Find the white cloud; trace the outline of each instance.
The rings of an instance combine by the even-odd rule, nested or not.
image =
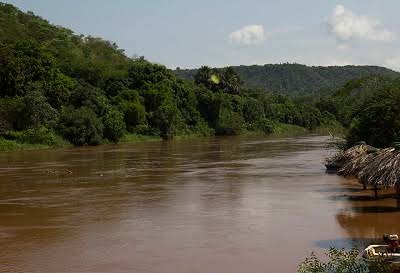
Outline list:
[[[369,17],[365,15],[360,15],[356,14],[351,11],[346,9],[343,5],[337,5],[334,10],[332,14],[326,21],[330,32],[336,36],[338,40],[342,41],[357,40],[367,40],[372,41],[387,42],[391,41],[395,39],[395,33],[389,30],[382,28],[380,22],[377,20]]]
[[[398,71],[400,71],[400,58],[396,57],[388,59],[387,58],[384,62],[384,66],[385,66],[391,69]]]
[[[260,44],[264,42],[266,37],[266,34],[262,25],[249,25],[241,28],[231,33],[230,32],[229,39],[230,43],[242,46],[247,46]]]

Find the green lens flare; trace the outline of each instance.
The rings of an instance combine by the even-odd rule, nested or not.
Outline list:
[[[220,83],[220,79],[217,75],[213,74],[210,79],[212,83],[213,82],[215,84],[219,84]]]

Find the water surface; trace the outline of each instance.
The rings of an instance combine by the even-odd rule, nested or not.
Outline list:
[[[39,151],[0,153],[0,272],[36,272],[44,273],[67,272],[105,272],[175,273],[202,272],[253,273],[270,272],[293,273],[303,258],[313,250],[322,251],[332,245],[340,247],[360,246],[386,233],[399,232],[400,207],[389,194],[378,200],[372,199],[372,192],[362,192],[360,186],[353,181],[325,173],[321,160],[330,153],[325,147],[327,138],[318,135],[292,138],[221,138],[168,142]]]

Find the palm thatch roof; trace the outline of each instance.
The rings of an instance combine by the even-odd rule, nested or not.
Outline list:
[[[361,169],[357,176],[362,184],[377,187],[382,187],[387,188],[389,187],[400,186],[400,150],[393,148],[386,148],[380,152]]]
[[[338,171],[338,174],[344,176],[355,176],[365,187],[370,186],[374,187],[376,194],[376,189],[381,188],[388,188],[395,187],[400,190],[400,143],[394,144],[395,148],[386,148],[380,150],[365,144],[355,146],[334,157],[332,162],[338,162],[341,167]]]
[[[345,165],[353,160],[357,159],[374,151],[377,149],[369,145],[364,144],[360,144],[352,147],[338,154],[333,157],[326,160],[326,166],[332,165],[340,167],[339,168],[339,169],[344,167]]]
[[[358,177],[358,175],[363,168],[368,164],[374,160],[374,159],[377,155],[377,153],[371,153],[367,154],[363,154],[357,157],[355,157],[346,162],[343,166],[338,172],[339,175],[346,176],[351,176]]]

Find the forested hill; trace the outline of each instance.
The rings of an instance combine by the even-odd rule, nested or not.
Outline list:
[[[93,145],[132,139],[139,135],[169,139],[175,136],[226,134],[240,134],[244,132],[269,133],[279,132],[288,128],[313,129],[320,127],[337,125],[336,117],[323,109],[319,109],[316,103],[297,101],[284,95],[250,92],[243,87],[242,80],[232,68],[220,69],[216,71],[209,69],[200,69],[195,82],[187,81],[179,78],[169,69],[162,65],[149,62],[145,58],[129,58],[115,43],[94,37],[79,35],[68,29],[53,25],[46,20],[30,12],[23,12],[14,6],[0,2],[0,150],[18,149],[23,145],[62,146],[69,143],[76,145]]]
[[[327,67],[315,66],[309,66],[298,64],[290,64],[274,64],[243,66],[234,66],[233,68],[239,75],[244,82],[245,87],[252,89],[259,89],[273,91],[278,91],[286,93],[299,93],[312,92],[329,89],[331,90],[341,87],[350,80],[361,78],[372,75],[397,76],[400,74],[392,70],[383,67],[373,66],[331,66]],[[176,75],[185,79],[192,80],[196,74],[198,69],[175,69]]]
[[[294,64],[231,67],[216,69],[205,67],[195,70],[180,70],[175,72],[195,81],[181,79],[163,65],[152,63],[143,58],[130,58],[114,43],[98,38],[74,34],[71,30],[53,25],[31,12],[24,13],[14,6],[0,2],[0,151],[30,147],[51,147],[67,145],[95,145],[146,136],[168,139],[178,136],[228,135],[246,133],[271,133],[295,130],[340,127],[339,120],[344,126],[354,128],[350,140],[358,140],[364,136],[370,120],[377,121],[373,128],[379,128],[375,134],[385,132],[378,142],[370,142],[381,146],[398,139],[400,129],[389,135],[379,126],[386,125],[386,120],[393,121],[393,127],[398,126],[398,104],[400,91],[400,80],[390,76],[399,74],[387,69],[376,67],[310,67]],[[260,88],[274,91],[311,92],[325,88],[334,88],[341,85],[345,86],[336,92],[328,92],[323,96],[292,97],[272,92],[257,92]],[[382,110],[377,111],[374,107],[380,102],[381,94],[386,94]],[[362,123],[358,123],[357,114],[364,112]],[[347,80],[361,77],[365,78],[352,81],[344,85]],[[378,116],[386,112],[385,122]],[[354,98],[357,94],[358,102],[354,105]],[[381,74],[372,78],[371,74]],[[376,115],[371,119],[370,112]]]
[[[51,57],[56,63],[58,69],[65,74],[76,79],[81,79],[96,86],[102,85],[105,79],[112,77],[121,77],[126,76],[127,67],[130,61],[128,57],[124,54],[124,50],[118,48],[116,44],[102,39],[89,36],[77,35],[72,30],[59,26],[54,25],[31,12],[23,12],[13,5],[0,2],[0,43],[12,47],[17,43],[19,48],[27,46],[40,47],[44,53]],[[33,48],[30,54],[34,54]]]

